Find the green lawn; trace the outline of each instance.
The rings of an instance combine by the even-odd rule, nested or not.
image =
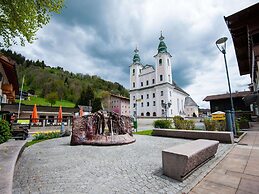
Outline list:
[[[145,130],[143,131],[133,132],[133,134],[143,135],[147,135],[151,136],[153,132],[153,130]]]
[[[27,100],[22,100],[21,103],[27,105],[35,105],[33,104],[44,106],[48,106],[52,105],[43,98],[37,97],[32,97],[32,96]],[[75,107],[75,104],[69,101],[63,100],[61,101],[56,101],[56,102],[53,106],[57,107],[61,105],[63,107]],[[19,103],[19,100],[16,100],[16,103]]]

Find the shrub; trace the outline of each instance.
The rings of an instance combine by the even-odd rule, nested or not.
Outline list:
[[[59,132],[49,132],[47,133],[38,133],[34,134],[34,140],[44,140],[56,138],[61,137],[61,133]]]
[[[172,120],[156,120],[155,122],[154,120],[153,126],[156,128],[172,128]]]
[[[4,120],[0,120],[0,143],[4,143],[5,142],[12,137],[10,125],[8,121]]]
[[[226,131],[226,122],[224,121],[217,121],[208,119],[204,119],[205,130],[206,129],[208,131]]]
[[[176,119],[174,123],[176,128],[178,129],[193,130],[194,130],[195,126],[194,121],[190,120],[184,120]]]

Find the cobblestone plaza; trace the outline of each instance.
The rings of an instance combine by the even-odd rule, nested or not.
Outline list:
[[[233,145],[227,144],[220,144],[216,156],[196,171],[183,182],[179,182],[162,175],[162,150],[178,144],[189,142],[191,140],[135,135],[136,139],[136,143],[120,146],[109,146],[105,147],[85,146],[70,146],[70,137],[48,140],[34,145],[25,149],[16,166],[14,178],[13,193],[90,193],[94,194],[107,193],[178,193],[188,191],[209,172]]]

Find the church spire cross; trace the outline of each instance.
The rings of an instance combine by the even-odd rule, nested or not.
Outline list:
[[[134,51],[136,53],[136,55],[139,51],[137,47],[137,45]]]
[[[161,29],[161,34],[159,40],[162,41],[164,40],[164,38],[162,34],[162,30]]]

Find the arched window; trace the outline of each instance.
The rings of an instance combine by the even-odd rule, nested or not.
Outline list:
[[[159,59],[159,65],[162,65],[162,59]]]
[[[141,113],[141,116],[144,116],[144,113]]]
[[[150,116],[150,112],[148,112],[147,111],[146,116]]]
[[[156,116],[156,112],[153,112],[153,116]]]

